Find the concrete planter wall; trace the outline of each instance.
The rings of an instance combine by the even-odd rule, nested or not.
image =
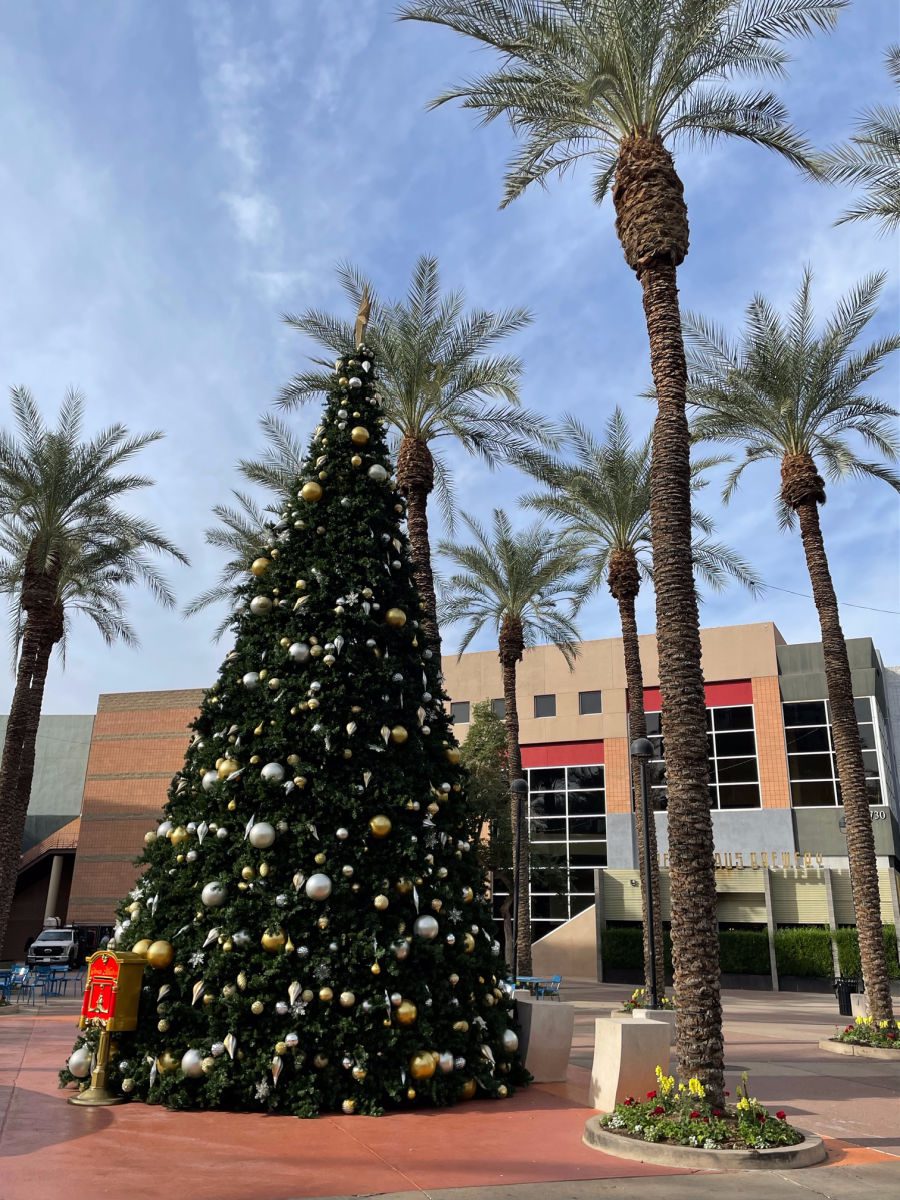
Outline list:
[[[893,1049],[856,1045],[823,1038],[818,1044],[820,1049],[834,1054],[879,1060],[894,1063],[900,1066],[900,1049]]]
[[[826,1151],[821,1138],[807,1134],[803,1141],[793,1146],[756,1150],[711,1150],[660,1143],[645,1142],[604,1129],[599,1122],[599,1118],[593,1117],[587,1121],[583,1138],[585,1145],[616,1157],[667,1166],[716,1171],[731,1170],[786,1170],[811,1166],[826,1160]]]
[[[573,1004],[546,1000],[538,1001],[529,993],[517,991],[515,996],[517,1015],[520,1027],[520,1040],[519,1051],[525,1066],[536,1082],[556,1082],[566,1080],[574,1028],[575,1008]]]
[[[612,1112],[617,1104],[630,1095],[641,1096],[656,1085],[656,1066],[668,1073],[672,1029],[667,1022],[644,1020],[617,1020],[599,1017],[595,1022],[595,1044],[589,1098],[590,1106],[603,1112]]]

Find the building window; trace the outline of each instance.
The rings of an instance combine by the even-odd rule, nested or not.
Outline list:
[[[555,717],[556,713],[556,694],[534,695],[534,718]]]
[[[761,807],[753,705],[707,707],[707,729],[710,805],[713,809],[748,809]],[[667,804],[664,740],[659,712],[646,713],[648,736],[654,747],[654,757],[650,763],[651,800],[655,809],[664,809]]]
[[[470,702],[466,701],[460,702],[451,702],[450,709],[451,721],[455,724],[466,724],[470,722]]]
[[[506,711],[505,699],[500,698],[491,700],[491,709],[494,715],[500,719],[504,719]]]
[[[792,803],[793,807],[832,807],[842,803],[830,719],[830,706],[827,700],[782,703]],[[871,806],[883,804],[879,751],[881,733],[874,720],[874,705],[871,697],[859,697],[854,700],[866,774],[866,785]]]
[[[579,715],[587,715],[600,714],[602,711],[602,693],[597,689],[596,691],[585,691],[579,692]]]

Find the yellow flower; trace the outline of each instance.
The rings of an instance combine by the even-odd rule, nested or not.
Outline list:
[[[749,1100],[745,1097],[741,1097],[737,1103],[737,1108],[741,1110],[748,1110],[751,1108],[751,1104]]]
[[[674,1076],[668,1076],[664,1074],[658,1064],[655,1070],[658,1090],[664,1097],[670,1095],[675,1086],[675,1081]]]
[[[888,1020],[879,1020],[878,1025],[880,1029],[887,1029],[890,1024]]]
[[[688,1089],[691,1095],[701,1099],[705,1097],[705,1089],[700,1080],[694,1077],[689,1080]]]

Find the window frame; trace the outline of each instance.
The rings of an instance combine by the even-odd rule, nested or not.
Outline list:
[[[602,705],[602,689],[590,689],[585,691],[579,691],[578,696],[578,700],[579,716],[587,716],[602,715],[603,710]],[[598,708],[585,711],[584,705],[585,697],[593,697],[597,696]]]
[[[556,693],[546,693],[544,694],[535,694],[533,698],[533,711],[534,719],[551,719],[557,716]],[[552,701],[552,712],[546,713],[538,713],[538,701],[547,700]]]

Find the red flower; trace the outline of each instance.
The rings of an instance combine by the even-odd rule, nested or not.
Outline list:
[[[714,1109],[712,1114],[717,1118],[723,1118],[725,1114],[722,1110]]]
[[[689,1113],[691,1119],[698,1119],[701,1115],[699,1111],[694,1110]]]
[[[634,1105],[635,1101],[633,1097],[627,1097],[623,1102],[624,1105],[629,1107]]]
[[[731,1095],[730,1091],[726,1090],[725,1090],[724,1094],[726,1097]]]
[[[665,1110],[663,1107],[658,1105],[652,1110],[651,1115],[654,1116],[659,1116],[664,1114]]]
[[[886,1034],[887,1041],[888,1040],[892,1040],[890,1041],[896,1040],[897,1035],[895,1033],[891,1032]]]
[[[786,1119],[786,1114],[784,1110],[780,1110],[775,1113],[776,1118],[782,1121]]]
[[[764,1123],[766,1119],[765,1113],[757,1113],[757,1118],[760,1123]]]
[[[657,1098],[657,1093],[654,1089],[653,1091],[647,1091],[646,1097],[648,1100]]]

